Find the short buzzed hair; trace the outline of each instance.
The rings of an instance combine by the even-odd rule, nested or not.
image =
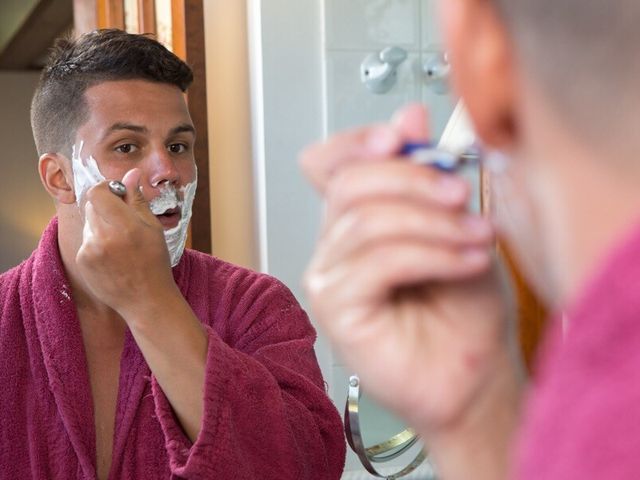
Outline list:
[[[640,0],[492,0],[502,15],[515,43],[519,62],[523,65],[529,76],[538,82],[561,114],[584,134],[594,135],[609,132],[618,125],[611,125],[611,118],[627,121],[639,114],[640,96]]]
[[[193,80],[193,73],[189,66],[155,40],[145,35],[130,34],[116,29],[103,29],[88,33],[75,40],[63,38],[55,43],[34,95],[31,108],[31,121],[34,138],[39,155],[46,153],[69,152],[74,141],[77,129],[87,121],[89,113],[84,94],[89,87],[108,81],[139,79],[174,85],[185,92]]]

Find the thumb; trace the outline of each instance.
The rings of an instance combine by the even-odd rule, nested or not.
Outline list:
[[[126,188],[125,202],[136,209],[139,210],[143,208],[148,211],[149,209],[147,200],[144,198],[140,184],[142,173],[141,169],[135,168],[128,171],[123,177],[122,182]]]

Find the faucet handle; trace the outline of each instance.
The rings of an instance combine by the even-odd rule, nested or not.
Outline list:
[[[447,53],[441,50],[437,49],[427,54],[422,66],[423,71],[425,75],[425,81],[429,88],[435,93],[441,95],[445,95],[449,93],[449,85],[450,71],[451,69]]]
[[[390,64],[397,67],[406,60],[408,55],[406,50],[399,47],[391,46],[393,47],[388,47],[379,52],[379,57],[381,62]]]
[[[372,93],[377,94],[384,94],[390,91],[397,81],[397,69],[408,57],[407,51],[399,47],[392,46],[386,48],[379,52],[373,53],[367,56],[361,65],[361,80]]]

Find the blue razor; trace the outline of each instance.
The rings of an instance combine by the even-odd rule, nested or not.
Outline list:
[[[481,156],[479,150],[473,148],[468,150],[461,154],[455,154],[439,148],[428,142],[412,142],[404,144],[400,152],[400,155],[408,157],[411,162],[421,165],[426,165],[448,173],[454,173],[458,171],[463,167],[470,165],[477,165],[480,161]]]

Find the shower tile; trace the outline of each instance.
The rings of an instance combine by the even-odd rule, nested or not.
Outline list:
[[[441,0],[423,0],[421,3],[421,15],[422,49],[424,49],[435,46],[441,46],[443,42],[441,30],[438,19],[438,2]]]
[[[418,50],[420,45],[420,0],[325,0],[326,10],[326,36],[328,49],[380,49],[387,46],[399,46],[411,50]]]
[[[360,80],[360,65],[369,52],[334,52],[327,53],[327,75],[328,121],[327,130],[329,134],[352,127],[380,121],[387,121],[397,108],[411,102],[420,101],[421,96],[420,76],[415,72],[419,62],[419,55],[410,55],[404,63],[398,68],[398,81],[391,91],[382,95],[377,95],[370,92]]]

